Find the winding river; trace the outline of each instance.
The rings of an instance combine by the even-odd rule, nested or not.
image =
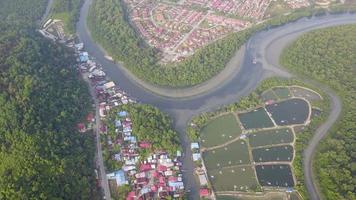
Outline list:
[[[191,117],[203,112],[214,110],[224,105],[238,101],[242,97],[247,95],[255,89],[261,81],[271,76],[292,77],[292,75],[280,67],[278,61],[283,48],[302,34],[315,29],[343,24],[356,23],[356,14],[329,15],[320,17],[306,18],[275,28],[258,32],[245,44],[244,48],[237,52],[235,57],[231,61],[226,70],[209,81],[193,88],[179,89],[170,89],[157,87],[139,80],[135,77],[122,66],[111,61],[105,58],[105,52],[91,37],[86,25],[86,20],[92,0],[86,0],[81,10],[80,18],[77,27],[77,33],[80,39],[85,45],[85,49],[101,64],[108,75],[121,88],[129,93],[132,97],[137,98],[140,102],[153,105],[159,108],[170,115],[174,121],[174,125],[179,134],[185,154],[183,162],[184,176],[186,187],[189,191],[189,199],[199,199],[199,186],[196,182],[193,173],[194,166],[191,160],[191,155],[189,139],[185,134],[185,129]],[[341,109],[341,104],[339,98],[331,98],[333,107],[332,111],[333,117],[325,122],[322,130],[317,131],[307,151],[305,151],[305,169],[308,169],[305,179],[306,179],[307,187],[312,199],[319,199],[319,195],[315,189],[312,178],[311,163],[313,153],[318,143],[337,119]],[[253,57],[257,57],[257,64],[252,63]],[[333,97],[331,92],[327,94]]]

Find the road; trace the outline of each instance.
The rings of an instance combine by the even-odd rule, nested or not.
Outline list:
[[[101,119],[99,113],[99,103],[96,97],[94,90],[90,85],[90,81],[86,78],[86,74],[84,78],[90,88],[90,93],[94,101],[95,105],[95,124],[93,127],[94,133],[95,131],[96,151],[96,165],[97,165],[100,182],[100,185],[103,191],[105,198],[109,200],[111,199],[111,195],[109,186],[106,174],[103,158],[100,135]]]
[[[238,101],[241,97],[246,96],[254,90],[259,85],[262,80],[272,76],[279,76],[287,78],[294,76],[283,69],[279,67],[279,57],[284,47],[294,40],[302,34],[315,29],[356,22],[356,14],[344,14],[340,15],[305,18],[299,20],[279,27],[259,32],[250,38],[244,47],[242,54],[240,50],[229,64],[236,68],[232,68],[232,73],[223,75],[217,79],[213,78],[214,84],[209,81],[190,88],[176,89],[154,86],[141,80],[136,77],[120,64],[117,64],[105,58],[106,53],[91,37],[86,24],[86,19],[92,0],[86,0],[81,10],[81,14],[77,26],[77,33],[80,39],[85,45],[86,50],[91,55],[95,57],[97,62],[101,64],[106,72],[113,81],[133,97],[139,99],[140,102],[153,105],[159,108],[170,115],[174,121],[174,128],[179,132],[179,136],[185,155],[183,162],[184,171],[183,176],[187,190],[190,190],[189,199],[199,199],[199,185],[197,184],[193,175],[194,165],[191,159],[191,151],[189,146],[190,142],[185,133],[186,128],[191,117],[207,111],[213,111],[224,105]],[[331,126],[334,120],[330,119],[321,126],[325,129],[318,129],[308,148],[305,152],[305,168],[311,169],[311,162],[313,153],[318,142],[327,132],[329,126]],[[313,184],[307,184],[308,190],[312,197],[318,197]],[[312,176],[306,172],[305,182],[313,183]],[[258,64],[253,64],[252,61],[256,56]],[[337,105],[336,101],[331,105]]]

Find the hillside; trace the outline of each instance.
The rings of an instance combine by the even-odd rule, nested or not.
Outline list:
[[[95,199],[96,195],[94,168],[94,155],[95,149],[93,136],[79,134],[76,128],[76,123],[83,118],[90,107],[89,95],[85,84],[79,79],[73,67],[74,59],[71,52],[44,39],[34,30],[36,21],[40,18],[46,6],[46,1],[42,0],[27,1],[21,0],[5,0],[0,3],[0,56],[0,158],[0,199]]]

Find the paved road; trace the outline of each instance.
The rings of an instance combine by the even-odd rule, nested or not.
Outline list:
[[[90,86],[90,81],[88,80],[86,75],[84,75],[84,80],[86,81],[90,88],[90,93],[94,101],[95,105],[95,124],[93,127],[94,133],[95,131],[96,151],[96,164],[98,169],[98,173],[100,181],[100,185],[104,194],[105,198],[109,200],[111,199],[111,195],[109,186],[106,174],[103,158],[103,156],[101,144],[100,133],[101,121],[99,113],[99,103],[97,99],[94,97],[96,97],[94,89]]]
[[[215,79],[213,86],[209,85],[209,81],[198,86],[205,86],[205,89],[198,92],[194,92],[198,88],[176,89],[162,88],[148,84],[139,80],[130,73],[122,65],[113,63],[105,58],[105,51],[97,44],[93,40],[87,30],[86,21],[86,17],[92,0],[86,0],[82,8],[80,18],[77,27],[77,33],[80,39],[85,45],[86,50],[97,59],[96,61],[102,64],[104,69],[113,81],[132,96],[138,99],[143,103],[151,104],[168,113],[174,119],[174,126],[178,132],[184,150],[185,156],[183,162],[183,168],[186,169],[183,175],[186,188],[191,191],[189,194],[189,199],[199,199],[198,192],[199,186],[195,181],[193,174],[194,164],[191,159],[191,152],[189,146],[189,140],[185,133],[186,127],[191,117],[200,113],[215,110],[224,105],[238,101],[242,97],[247,95],[255,89],[261,81],[268,77],[274,76],[291,77],[291,74],[279,67],[278,59],[284,47],[303,33],[319,28],[356,22],[356,15],[347,14],[332,16],[325,16],[308,19],[304,18],[295,22],[280,27],[259,32],[252,37],[246,44],[243,54],[237,59],[229,64],[237,68],[228,76]],[[310,162],[316,145],[322,136],[326,134],[329,125],[331,126],[333,120],[329,120],[321,127],[326,127],[315,134],[316,139],[311,140],[310,150],[305,152],[305,161],[310,161],[304,166],[311,171]],[[313,184],[307,184],[311,196],[318,196],[315,191]],[[306,182],[312,182],[311,176],[306,174]],[[252,61],[254,57],[257,57],[258,63],[253,65]],[[241,50],[237,54],[241,54]],[[165,94],[164,96],[158,94]]]
[[[313,174],[313,159],[315,152],[316,148],[321,140],[324,138],[332,126],[337,120],[340,115],[342,109],[342,105],[340,100],[338,96],[334,94],[334,92],[324,87],[324,91],[328,94],[331,101],[331,110],[330,114],[328,118],[316,131],[313,137],[309,142],[308,147],[304,151],[303,157],[304,157],[303,163],[304,165],[303,167],[304,171],[305,183],[309,193],[311,199],[316,200],[321,199],[320,192],[316,186],[314,181],[315,176]]]

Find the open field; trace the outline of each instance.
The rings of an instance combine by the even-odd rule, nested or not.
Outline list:
[[[247,142],[243,140],[239,140],[226,146],[221,148],[209,151],[203,153],[203,158],[205,162],[205,164],[208,170],[220,168],[224,167],[228,167],[237,165],[241,165],[250,164]]]
[[[308,118],[309,112],[309,105],[305,100],[301,99],[293,98],[295,99],[290,99],[277,103],[271,104],[266,106],[267,111],[272,115],[272,117],[276,123],[278,125],[282,126],[286,125],[301,124],[305,123]]]
[[[274,125],[264,108],[259,108],[252,111],[246,113],[242,113],[238,114],[240,121],[245,129],[256,129],[260,128],[273,127]]]
[[[289,143],[293,142],[294,137],[292,131],[288,128],[284,128],[286,129],[277,129],[265,131],[261,131],[250,134],[249,135],[249,142],[251,146],[251,147],[255,147],[271,145],[285,143]]]
[[[288,165],[282,164],[278,164],[280,165],[259,165],[255,166],[257,175],[259,182],[262,186],[267,186],[292,187],[294,186],[294,182],[292,174],[291,167]]]
[[[213,188],[217,191],[226,191],[245,190],[249,189],[252,187],[256,187],[258,184],[256,176],[253,168],[244,166],[245,167],[235,167],[223,169],[219,169],[211,170],[209,172],[209,178],[213,184]]]
[[[286,146],[280,146],[264,148],[253,149],[252,152],[254,161],[257,162],[267,162],[286,161],[292,161],[293,157],[293,150],[294,152],[293,146],[289,145],[284,145]]]
[[[232,139],[237,137],[241,134],[241,130],[234,115],[232,114],[227,114],[212,120],[204,127],[202,129],[200,133],[201,143],[202,147],[210,147],[222,144]]]

